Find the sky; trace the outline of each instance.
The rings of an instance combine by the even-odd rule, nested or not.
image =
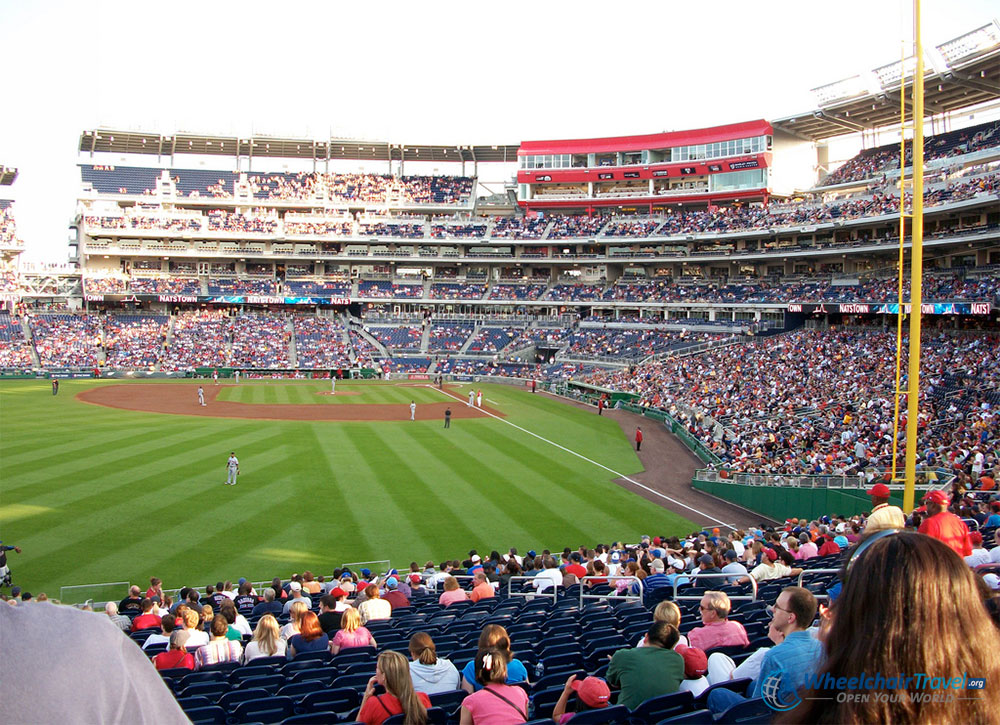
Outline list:
[[[781,0],[764,3],[717,0],[710,5],[672,0],[600,2],[383,2],[176,0],[169,2],[0,0],[0,45],[4,50],[0,108],[0,165],[20,169],[14,187],[0,187],[0,198],[14,199],[19,235],[25,240],[27,261],[65,261],[67,230],[80,184],[76,146],[83,129],[103,128],[247,135],[251,133],[309,138],[347,137],[406,143],[517,144],[523,140],[607,136],[689,129],[760,118],[775,119],[816,108],[811,89],[899,59],[902,38],[912,39],[911,3],[892,0],[840,0],[836,4]],[[1000,14],[994,0],[923,0],[924,44],[939,44],[985,24]],[[480,178],[500,182],[513,171],[480,166]]]

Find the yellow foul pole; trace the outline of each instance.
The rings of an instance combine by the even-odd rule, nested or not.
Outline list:
[[[924,68],[921,33],[920,0],[914,0],[914,31],[916,63],[913,82],[913,110],[914,136],[912,146],[913,189],[912,198],[911,289],[911,308],[909,334],[908,410],[907,419],[905,464],[905,483],[903,508],[906,513],[914,508],[919,404],[919,384],[922,286],[923,185],[924,137]]]

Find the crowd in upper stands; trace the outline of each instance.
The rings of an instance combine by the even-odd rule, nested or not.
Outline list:
[[[829,331],[805,330],[740,346],[710,351],[701,356],[652,363],[625,371],[598,371],[584,378],[587,382],[640,394],[640,403],[669,412],[718,457],[726,470],[781,474],[858,474],[874,468],[891,468],[893,447],[895,335],[864,329],[846,329]],[[968,458],[977,447],[990,447],[1000,434],[1000,370],[993,363],[1000,351],[1000,337],[987,335],[927,332],[922,345],[922,400],[918,457],[930,469]],[[904,424],[900,424],[897,458],[902,464]]]
[[[1000,145],[1000,122],[992,122],[925,138],[924,147],[925,162],[948,157],[957,156]],[[896,143],[862,151],[824,179],[823,185],[831,185],[876,178],[885,172],[900,168],[900,144]],[[906,141],[906,167],[912,163],[912,141]]]

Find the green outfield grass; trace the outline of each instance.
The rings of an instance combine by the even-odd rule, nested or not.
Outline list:
[[[17,585],[58,597],[60,586],[127,580],[142,583],[155,574],[170,588],[244,577],[259,579],[310,569],[326,573],[345,562],[391,558],[394,565],[461,557],[469,550],[552,548],[638,538],[642,533],[687,533],[695,525],[613,484],[614,474],[495,419],[455,420],[447,431],[440,421],[360,422],[283,422],[222,419],[128,412],[78,402],[74,394],[106,381],[64,381],[56,398],[47,381],[11,381],[0,384],[0,540],[23,547],[23,554],[8,554]],[[616,422],[523,390],[501,385],[482,385],[485,399],[511,422],[628,476],[643,469]],[[240,402],[315,404],[440,402],[443,394],[430,388],[403,388],[380,383],[339,383],[336,391],[361,391],[360,396],[324,396],[329,381],[254,381],[220,391],[220,396]],[[243,469],[237,487],[225,487],[225,462],[234,449]],[[161,382],[181,387],[196,382]]]

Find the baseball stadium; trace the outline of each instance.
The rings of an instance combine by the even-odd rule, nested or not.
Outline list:
[[[356,138],[154,130],[109,124],[77,129],[67,257],[38,263],[17,225],[22,167],[0,166],[0,254],[0,722],[281,723],[993,723],[1000,713],[1000,461],[1000,24],[995,19],[948,38],[918,27],[901,58],[887,42],[883,64],[846,79],[815,77],[814,106],[777,118],[755,118],[656,132],[576,138],[569,114],[561,137],[446,144]]]

